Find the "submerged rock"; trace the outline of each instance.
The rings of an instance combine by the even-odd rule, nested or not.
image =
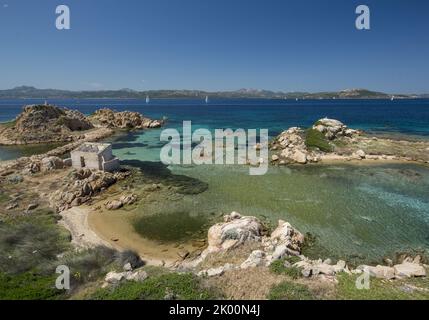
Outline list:
[[[123,207],[123,203],[121,201],[117,200],[111,200],[106,203],[105,206],[107,210],[117,210]]]

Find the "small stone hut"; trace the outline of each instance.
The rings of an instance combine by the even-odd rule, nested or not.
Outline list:
[[[84,143],[76,149],[71,152],[72,167],[79,169],[85,168],[98,170],[110,172],[118,170],[120,165],[119,163],[119,159],[112,154],[112,144],[94,143]]]

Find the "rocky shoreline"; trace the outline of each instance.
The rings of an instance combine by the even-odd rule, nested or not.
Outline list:
[[[23,112],[16,117],[13,121],[4,124],[0,124],[0,145],[20,145],[37,144],[59,142],[69,142],[78,141],[84,139],[86,134],[92,131],[100,128],[117,129],[140,129],[157,128],[162,126],[163,120],[155,120],[145,117],[139,113],[126,111],[122,112],[118,112],[108,109],[102,109],[98,110],[92,115],[88,117],[77,110],[72,110],[56,106],[44,104],[46,105],[29,105],[23,107]]]
[[[93,142],[101,140],[113,135],[116,131],[125,129],[130,130],[134,129],[138,130],[162,127],[163,120],[153,120],[143,116],[139,113],[126,111],[122,112],[115,112],[109,109],[105,109],[97,110],[93,115],[86,117],[78,111],[49,105],[30,105],[24,107],[24,111],[12,122],[12,125],[0,125],[0,145],[11,145],[38,144],[56,142],[69,142],[65,145],[54,149],[46,153],[4,162],[0,162],[0,176],[5,176],[14,171],[27,169],[29,173],[40,172],[44,159],[55,157],[60,157],[75,149],[82,144],[86,142]],[[58,163],[58,160],[52,160]]]
[[[185,269],[198,270],[198,266],[210,255],[224,254],[226,252],[251,243],[259,248],[252,251],[246,259],[237,264],[227,263],[222,266],[195,271],[200,276],[219,276],[230,270],[241,270],[259,267],[269,267],[273,262],[290,257],[296,257],[297,262],[291,263],[285,259],[284,268],[297,268],[303,277],[334,277],[340,273],[355,274],[367,273],[373,277],[390,280],[426,276],[426,270],[429,266],[423,263],[421,256],[411,257],[407,256],[395,264],[391,260],[388,266],[381,265],[373,266],[361,265],[354,269],[349,267],[345,260],[339,260],[334,264],[330,258],[313,260],[303,255],[301,251],[305,241],[305,236],[286,222],[280,219],[277,226],[270,235],[266,228],[258,218],[250,216],[243,216],[236,212],[224,216],[224,222],[212,226],[208,232],[208,247],[196,258],[177,264],[178,270]]]
[[[324,118],[315,122],[311,128],[305,129],[294,127],[284,131],[271,142],[269,146],[272,153],[271,159],[271,163],[277,165],[320,163],[358,161],[383,161],[414,162],[424,164],[429,164],[429,142],[419,141],[420,142],[387,139],[367,136],[364,132],[349,128],[339,120]]]
[[[379,279],[392,280],[416,277],[426,277],[428,266],[421,256],[405,257],[400,261],[391,261],[386,265],[363,265],[352,268],[343,260],[333,262],[330,258],[313,260],[303,255],[302,250],[306,240],[305,236],[285,221],[280,220],[276,229],[270,233],[268,229],[258,218],[234,212],[225,216],[223,222],[216,224],[209,229],[206,248],[198,253],[186,252],[180,253],[179,259],[170,268],[177,272],[191,272],[202,278],[218,277],[230,272],[262,268],[268,268],[275,263],[281,262],[284,268],[296,270],[305,278],[336,280],[337,275],[343,274],[356,275],[364,273]],[[127,170],[111,173],[87,170],[72,170],[68,161],[59,158],[85,142],[96,141],[112,135],[116,129],[139,129],[156,127],[163,125],[161,121],[147,119],[136,113],[125,112],[117,113],[104,108],[89,118],[93,128],[77,136],[76,140],[43,154],[0,163],[0,181],[19,184],[41,180],[51,181],[51,185],[47,186],[38,185],[37,192],[47,205],[60,213],[69,212],[63,216],[62,225],[71,231],[74,245],[89,247],[108,244],[88,226],[88,211],[84,207],[75,218],[70,216],[83,204],[90,204],[92,198],[102,193],[117,182],[132,177],[132,172]],[[348,128],[339,121],[331,119],[320,119],[309,129],[291,128],[283,132],[270,143],[272,154],[272,164],[277,165],[319,163],[334,161],[368,160],[415,161],[421,163],[428,163],[427,155],[429,144],[424,142],[401,142],[364,136],[363,132]],[[124,272],[110,272],[106,277],[106,284],[116,284],[123,280],[143,281],[147,278],[142,270],[124,267]],[[226,261],[221,265],[207,267],[207,261],[248,246],[252,248],[251,252],[239,261]],[[107,210],[115,210],[134,203],[139,199],[129,190],[114,199],[110,199],[103,204]],[[23,205],[17,202],[20,196],[10,198],[6,210],[12,213],[20,211]],[[398,155],[376,154],[378,150],[385,150],[398,143],[402,145],[394,150]],[[35,202],[28,205],[26,213],[34,210],[39,204]],[[413,157],[400,155],[407,148],[413,151]],[[21,193],[31,193],[24,186]]]

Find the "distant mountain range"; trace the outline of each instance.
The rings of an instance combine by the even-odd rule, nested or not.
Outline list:
[[[302,92],[286,92],[251,89],[242,89],[234,91],[221,91],[211,92],[196,90],[158,90],[138,91],[130,89],[95,91],[73,91],[53,89],[39,89],[29,86],[22,86],[11,89],[0,90],[0,99],[28,99],[32,98],[45,99],[73,99],[110,98],[145,99],[147,95],[151,98],[199,98],[204,99],[207,95],[211,98],[255,98],[278,99],[390,99],[393,95],[380,92],[376,92],[364,89],[348,89],[337,92],[320,92],[316,93]],[[429,98],[429,94],[414,95],[406,94],[394,94],[393,96],[398,99],[417,98]]]

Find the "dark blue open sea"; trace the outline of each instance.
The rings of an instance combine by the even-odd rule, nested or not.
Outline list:
[[[211,128],[268,128],[272,137],[285,128],[292,126],[309,126],[318,119],[326,116],[341,120],[349,126],[366,130],[388,133],[398,133],[412,135],[429,136],[429,99],[393,100],[299,100],[233,99],[211,100],[209,104],[205,104],[202,100],[196,99],[154,99],[148,104],[140,100],[100,100],[50,100],[49,103],[79,110],[85,114],[89,114],[102,107],[112,108],[118,111],[128,110],[140,112],[150,117],[157,118],[164,116],[169,118],[170,126],[174,126],[185,120],[191,120],[198,125]],[[44,103],[44,100],[0,100],[0,122],[10,121],[20,113],[23,105],[39,103]]]
[[[196,227],[179,221],[208,221],[216,214],[235,211],[268,219],[275,225],[277,219],[287,220],[303,232],[310,232],[317,236],[321,257],[331,256],[362,261],[378,261],[385,255],[393,256],[394,252],[416,250],[429,253],[429,166],[413,164],[391,164],[361,165],[340,164],[297,167],[271,167],[265,176],[248,176],[248,168],[237,166],[169,166],[172,175],[186,176],[207,183],[208,189],[203,193],[186,195],[174,201],[161,200],[138,205],[135,214],[162,220],[163,229],[146,230],[151,237],[163,241],[174,241],[173,236],[166,234],[166,230],[181,230],[174,235],[194,232]],[[323,116],[340,120],[349,126],[380,134],[408,137],[415,139],[429,139],[429,100],[303,100],[299,101],[281,100],[213,100],[206,104],[201,100],[153,100],[148,104],[138,100],[52,100],[48,103],[77,109],[88,115],[99,108],[106,107],[120,111],[125,110],[138,111],[152,118],[168,117],[167,128],[180,128],[183,120],[191,120],[194,126],[214,129],[219,128],[268,129],[271,137],[292,126],[307,127]],[[107,139],[113,143],[113,151],[123,163],[136,165],[144,170],[153,170],[152,175],[157,176],[155,163],[159,163],[160,141],[160,128]],[[0,122],[11,120],[19,114],[23,105],[45,102],[40,100],[0,100]],[[0,161],[41,151],[32,148],[0,147]],[[189,219],[182,219],[184,214],[189,215]],[[160,170],[160,179],[166,172]]]

